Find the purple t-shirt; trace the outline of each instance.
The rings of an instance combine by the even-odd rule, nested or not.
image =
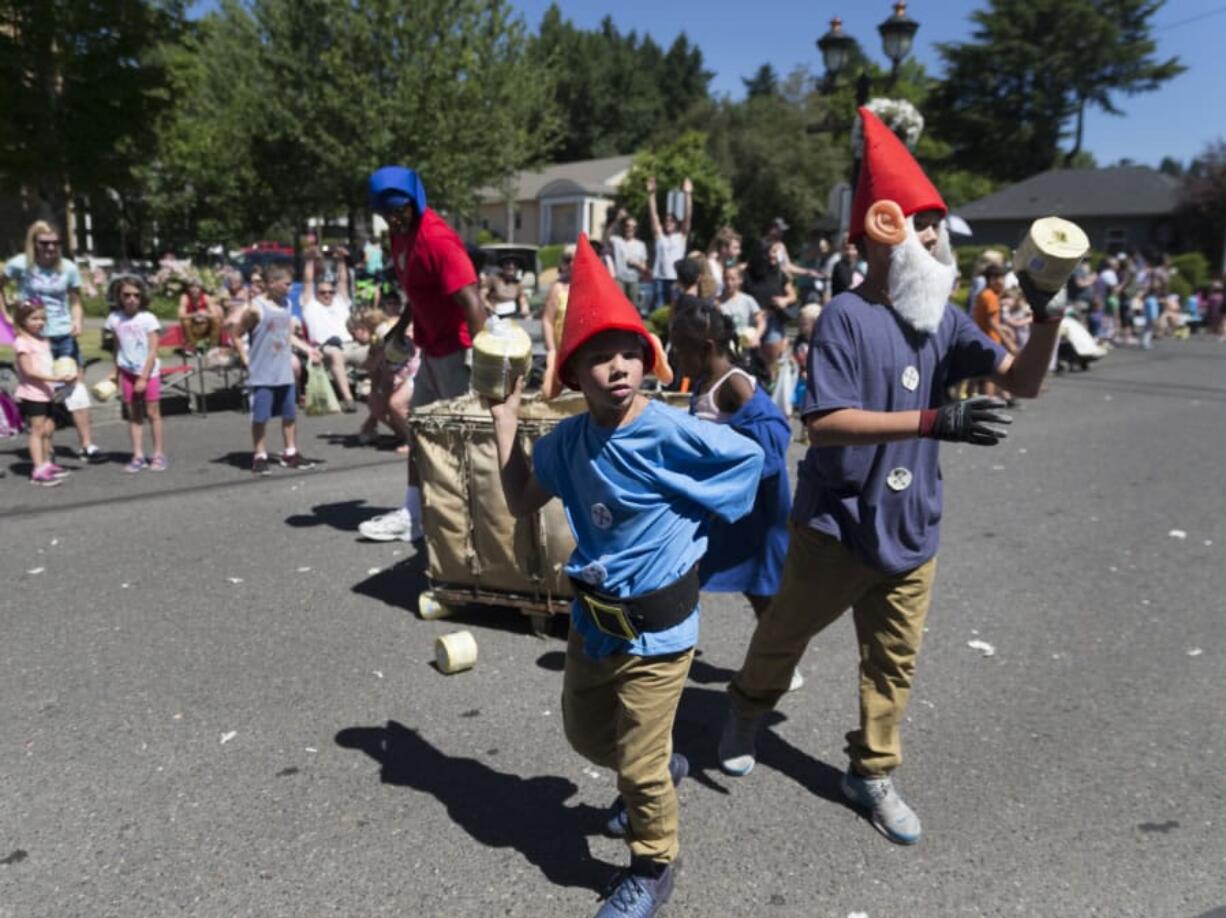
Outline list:
[[[944,401],[946,387],[966,378],[990,375],[1005,357],[1006,351],[985,336],[963,310],[949,305],[935,334],[925,335],[912,330],[888,306],[869,302],[852,290],[835,297],[823,311],[814,331],[808,356],[809,381],[801,416],[847,407],[880,412],[936,408]],[[937,554],[942,497],[937,440],[917,438],[884,444],[846,447],[811,447],[800,465],[792,519],[838,538],[856,556],[884,573],[897,573],[917,567]]]

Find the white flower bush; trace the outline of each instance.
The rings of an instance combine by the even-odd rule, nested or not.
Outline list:
[[[902,99],[874,98],[867,103],[866,107],[885,123],[896,134],[901,138],[908,148],[914,149],[923,132],[925,122],[923,116],[909,101]],[[856,156],[861,156],[863,149],[863,129],[862,120],[857,116],[853,133],[853,148]]]

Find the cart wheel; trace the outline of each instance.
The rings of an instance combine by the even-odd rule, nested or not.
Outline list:
[[[439,601],[433,591],[427,590],[419,594],[418,609],[420,618],[424,620],[434,620],[449,617],[452,613],[452,608]]]

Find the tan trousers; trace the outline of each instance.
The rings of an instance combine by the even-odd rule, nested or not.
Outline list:
[[[672,862],[678,857],[678,806],[675,790],[668,771],[675,714],[692,661],[693,650],[660,657],[639,657],[621,653],[595,661],[584,653],[582,636],[572,627],[567,649],[562,700],[563,719],[567,738],[575,750],[596,765],[616,771],[619,791],[627,806],[630,827],[627,838],[633,856],[657,862]]]
[[[810,640],[851,607],[860,655],[860,728],[847,734],[847,751],[855,771],[866,776],[884,776],[902,762],[900,729],[911,689],[936,567],[935,557],[913,570],[897,574],[884,574],[854,557],[836,538],[793,522],[780,590],[755,628],[743,666],[729,687],[733,707],[740,716],[758,716],[771,710],[788,688],[790,679]]]

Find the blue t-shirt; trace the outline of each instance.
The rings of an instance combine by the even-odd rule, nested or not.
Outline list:
[[[70,293],[80,288],[81,283],[78,268],[72,260],[64,258],[57,269],[48,269],[35,264],[33,269],[27,269],[25,254],[20,254],[11,258],[5,263],[4,276],[17,282],[22,300],[39,297],[44,305],[46,321],[42,336],[49,338],[71,335],[72,321],[70,306]]]
[[[567,419],[535,444],[533,455],[534,474],[543,487],[561,498],[577,545],[566,567],[567,573],[592,585],[602,593],[621,598],[635,597],[671,584],[688,572],[707,550],[704,522],[711,513],[731,522],[750,512],[763,464],[763,451],[747,438],[722,425],[714,425],[653,401],[627,426],[609,429],[595,424],[587,412]],[[663,631],[642,634],[633,641],[605,634],[596,626],[578,600],[572,607],[572,624],[584,637],[585,652],[594,659],[620,652],[650,657],[693,648],[698,638],[698,608],[682,623]]]
[[[808,357],[808,387],[801,416],[843,408],[888,412],[934,408],[943,403],[947,387],[963,379],[992,374],[1007,354],[1003,348],[986,337],[963,310],[948,305],[936,332],[928,336],[911,329],[889,306],[868,302],[852,290],[835,297],[823,311],[814,330]],[[910,570],[932,558],[938,549],[942,496],[937,440],[918,438],[866,446],[811,447],[800,466],[792,519],[838,538],[857,557],[887,574]]]

